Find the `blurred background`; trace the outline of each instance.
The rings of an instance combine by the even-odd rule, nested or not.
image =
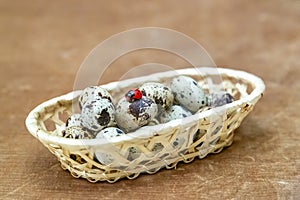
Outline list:
[[[0,157],[0,198],[6,199],[65,198],[81,197],[108,199],[121,197],[135,199],[177,199],[185,197],[195,199],[207,198],[238,199],[258,198],[281,199],[299,199],[300,161],[299,141],[300,127],[299,103],[300,47],[300,1],[296,0],[237,1],[238,0],[194,1],[165,0],[161,1],[100,1],[92,0],[86,1],[72,0],[50,1],[37,1],[0,0],[0,127],[1,152]],[[145,175],[133,181],[124,180],[112,185],[105,183],[91,184],[84,180],[75,179],[61,169],[55,157],[25,130],[24,121],[29,111],[39,103],[72,90],[76,73],[84,59],[95,46],[114,34],[131,29],[150,26],[168,28],[184,33],[203,45],[218,66],[244,70],[255,74],[266,80],[267,92],[262,100],[238,130],[234,145],[218,155],[214,155],[202,160],[198,160],[188,165],[180,165],[177,170],[165,170],[153,176]],[[105,73],[101,83],[117,80],[132,67],[150,62],[157,62],[178,68],[187,67],[187,62],[171,54],[152,50],[143,50],[123,56],[112,64]]]

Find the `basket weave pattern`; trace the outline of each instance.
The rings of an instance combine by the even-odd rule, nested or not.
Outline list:
[[[233,70],[223,69],[218,69],[218,73],[222,76],[222,84],[214,84],[210,75],[215,75],[216,72],[207,68],[206,73],[197,74],[193,69],[178,70],[175,74],[160,73],[162,75],[149,76],[147,79],[143,78],[132,81],[124,81],[120,84],[113,83],[104,86],[111,92],[112,96],[117,97],[121,96],[129,88],[140,85],[141,81],[146,82],[153,81],[166,82],[179,73],[191,76],[198,81],[200,85],[208,92],[217,88],[223,88],[234,96],[237,101],[221,107],[210,109],[206,108],[191,117],[164,124],[144,127],[134,132],[116,139],[110,142],[93,139],[89,140],[81,140],[61,138],[61,132],[65,127],[65,120],[73,111],[72,103],[77,103],[79,93],[73,92],[68,94],[51,100],[39,106],[31,112],[26,122],[27,126],[31,133],[41,141],[58,159],[61,163],[62,168],[71,172],[72,176],[77,178],[82,177],[91,182],[106,181],[112,183],[121,178],[126,177],[130,179],[136,178],[139,174],[145,172],[151,174],[155,173],[162,168],[170,169],[175,168],[178,162],[182,161],[186,163],[193,161],[195,157],[203,158],[210,153],[217,153],[221,152],[223,148],[231,145],[233,140],[234,130],[239,127],[240,123],[252,109],[261,96],[264,89],[264,84],[259,78],[247,73]],[[108,166],[100,163],[94,158],[94,152],[108,152],[114,161]],[[127,159],[131,148],[137,149],[137,157],[131,159]]]

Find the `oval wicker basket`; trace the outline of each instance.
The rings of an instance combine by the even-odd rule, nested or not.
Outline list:
[[[125,80],[120,82],[113,82],[102,86],[110,91],[112,95],[116,99],[125,93],[129,88],[133,88],[145,82],[154,81],[163,83],[180,74],[191,76],[208,92],[218,89],[223,88],[234,96],[236,101],[226,105],[210,109],[206,109],[191,116],[180,120],[176,120],[163,124],[143,127],[134,132],[114,138],[109,142],[102,139],[70,139],[61,137],[61,132],[65,127],[65,120],[74,110],[73,106],[77,101],[80,91],[76,91],[47,101],[38,106],[30,112],[26,120],[26,125],[30,133],[42,142],[58,159],[61,163],[62,168],[69,170],[72,176],[86,178],[89,182],[106,181],[112,183],[121,178],[126,177],[130,179],[136,178],[139,174],[145,172],[151,174],[155,173],[162,168],[175,168],[178,162],[182,161],[186,163],[193,161],[195,157],[203,158],[210,153],[219,153],[225,146],[230,146],[233,140],[233,131],[238,128],[241,122],[252,109],[264,92],[265,86],[261,79],[251,74],[242,71],[220,68],[191,68],[154,74],[148,76]],[[94,157],[95,152],[108,152],[113,161],[110,165],[104,165],[98,162]],[[128,153],[133,147],[137,152],[135,159],[128,159]],[[218,84],[214,83],[215,76],[222,77],[222,82]],[[182,141],[179,145],[173,145],[178,138]]]

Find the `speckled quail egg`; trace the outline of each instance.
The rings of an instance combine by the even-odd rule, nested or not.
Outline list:
[[[109,127],[104,129],[97,134],[96,138],[100,139],[104,138],[109,141],[110,141],[111,138],[114,138],[125,134],[121,129],[114,127]],[[103,164],[107,165],[111,164],[114,160],[113,155],[112,155],[108,152],[96,152],[95,155],[98,161],[102,163]],[[137,148],[133,147],[130,147],[128,150],[127,154],[127,159],[131,161],[139,157],[140,156],[140,152]]]
[[[112,102],[112,97],[109,92],[105,89],[101,87],[97,86],[91,86],[84,89],[79,97],[79,104],[80,108],[82,108],[86,102],[90,100],[101,99],[106,99],[110,102]]]
[[[114,127],[109,127],[100,131],[96,136],[97,139],[105,139],[109,141],[110,141],[111,138],[117,137],[125,134],[121,129]],[[114,160],[112,153],[111,155],[108,151],[106,152],[96,152],[95,155],[98,161],[103,164],[107,165],[111,164]],[[113,145],[112,148],[114,148]]]
[[[90,133],[86,128],[79,126],[70,126],[72,127],[68,127],[62,132],[62,136],[66,138],[79,139],[89,139],[93,138],[93,134]]]
[[[234,101],[234,97],[229,93],[223,92],[219,92],[217,93],[213,93],[209,95],[208,100],[208,105],[214,107],[220,106],[230,103]]]
[[[115,118],[115,109],[113,104],[107,99],[100,99],[96,100],[90,100],[85,103],[82,109],[81,115],[82,123],[83,126],[93,131],[99,131],[107,127],[115,126],[116,125]]]
[[[157,106],[154,101],[146,97],[142,97],[141,99],[136,100],[132,102],[128,102],[124,96],[118,103],[116,107],[116,119],[118,126],[122,129],[127,132],[133,131],[145,125],[146,125],[155,118],[158,112],[158,110]]]
[[[186,139],[182,136],[177,137],[173,142],[172,145],[174,148],[178,148],[182,146],[184,144],[185,140]]]
[[[170,88],[171,88],[174,95],[175,100],[182,106],[184,107],[193,113],[197,111],[201,108],[207,105],[207,99],[205,93],[195,80],[189,77],[185,76],[180,76],[173,78],[170,84]]]
[[[138,148],[134,147],[130,147],[128,150],[128,154],[127,159],[130,161],[132,161],[138,158],[139,156],[140,158],[141,152]]]
[[[169,109],[173,104],[174,98],[173,94],[170,88],[160,83],[152,82],[148,82],[150,83],[145,83],[138,89],[142,92],[143,96],[147,97],[153,100],[158,106],[159,112],[165,110]]]
[[[161,123],[165,123],[171,121],[171,120],[180,119],[187,117],[192,115],[192,113],[184,108],[180,106],[176,105],[173,105],[170,109],[162,113],[159,118]]]
[[[67,120],[66,123],[66,127],[78,126],[82,126],[81,122],[82,124],[81,118],[81,114],[75,114],[71,115]]]
[[[159,152],[165,147],[160,143],[155,143],[152,149],[150,149],[154,152]]]
[[[120,136],[125,134],[122,130],[116,127],[110,127],[106,128],[102,130],[97,134],[96,138],[104,138],[109,140],[109,139]]]
[[[160,121],[161,123],[165,123],[176,119],[181,119],[192,115],[192,113],[181,106],[175,105],[171,107],[171,109],[165,112],[160,115]],[[172,146],[175,148],[181,147],[184,142],[185,142],[185,138],[182,136],[180,136],[176,138],[175,139],[172,143]]]

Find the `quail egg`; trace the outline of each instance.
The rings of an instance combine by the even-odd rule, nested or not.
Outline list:
[[[176,119],[181,119],[192,115],[192,113],[184,108],[180,106],[176,105],[173,105],[171,109],[165,112],[160,115],[160,121],[161,123],[165,123]],[[185,141],[186,139],[182,136],[180,136],[176,138],[175,139],[172,143],[172,146],[175,148],[180,148]]]
[[[169,122],[169,121],[177,119],[181,119],[192,115],[193,114],[189,111],[180,106],[176,105],[173,105],[170,110],[168,110],[162,113],[159,118],[160,118],[160,122],[163,123]]]
[[[152,82],[148,82],[150,83],[145,83],[138,89],[142,92],[143,96],[147,97],[153,100],[158,106],[159,112],[165,110],[169,109],[173,104],[174,98],[173,94],[170,88],[160,83]]]
[[[70,126],[72,127],[68,127],[62,132],[62,136],[66,138],[79,139],[89,139],[93,138],[93,134],[90,133],[86,128],[79,126]]]
[[[74,114],[72,115],[67,119],[66,123],[66,127],[79,126],[81,126],[81,115],[79,114]]]
[[[117,137],[125,134],[121,129],[114,127],[110,127],[106,128],[102,130],[97,134],[96,138],[104,138],[109,140],[111,138]]]
[[[174,148],[179,148],[184,144],[185,140],[186,139],[182,136],[177,137],[173,142],[172,145]]]
[[[161,143],[155,143],[152,149],[151,148],[152,152],[156,152],[156,153],[161,151],[164,147]]]
[[[139,156],[140,158],[141,152],[138,148],[134,147],[130,147],[128,150],[128,154],[127,159],[130,161],[132,161],[138,158]]]
[[[142,97],[141,99],[136,100],[132,102],[127,101],[125,97],[124,96],[118,103],[116,107],[116,119],[118,126],[122,129],[127,132],[133,131],[145,125],[146,125],[156,117],[158,110],[157,106],[154,101],[146,97]]]
[[[189,77],[185,76],[180,76],[173,78],[170,84],[170,88],[171,88],[174,95],[175,100],[182,106],[184,107],[193,113],[197,111],[201,108],[207,105],[207,99],[205,93],[195,80]]]
[[[104,129],[97,134],[96,138],[100,139],[104,138],[109,141],[110,141],[111,138],[114,138],[125,134],[121,129],[114,127],[109,127]],[[113,155],[112,155],[108,152],[96,152],[95,155],[98,161],[106,165],[107,165],[111,164],[114,160]],[[131,161],[139,157],[140,156],[140,152],[137,148],[133,147],[128,148],[127,159]],[[113,146],[112,147],[113,149]]]
[[[82,123],[83,126],[93,131],[99,131],[107,127],[115,126],[116,125],[115,118],[115,109],[113,104],[107,99],[100,99],[96,100],[90,100],[85,103],[82,109],[81,115]]]
[[[110,141],[111,138],[117,137],[125,134],[121,129],[114,127],[108,127],[99,132],[96,136],[96,138],[101,139],[105,139],[109,141]],[[112,155],[108,152],[96,152],[95,155],[98,161],[102,163],[103,164],[107,165],[111,164],[114,160],[113,155]],[[112,147],[113,149],[113,146]]]
[[[90,100],[101,99],[106,99],[110,102],[112,102],[112,97],[109,92],[105,89],[98,86],[91,86],[84,89],[79,97],[79,104],[80,108],[82,108],[86,102]]]
[[[229,93],[223,92],[219,92],[217,93],[213,93],[209,95],[208,100],[208,105],[214,107],[220,106],[230,103],[234,101],[234,97]]]

